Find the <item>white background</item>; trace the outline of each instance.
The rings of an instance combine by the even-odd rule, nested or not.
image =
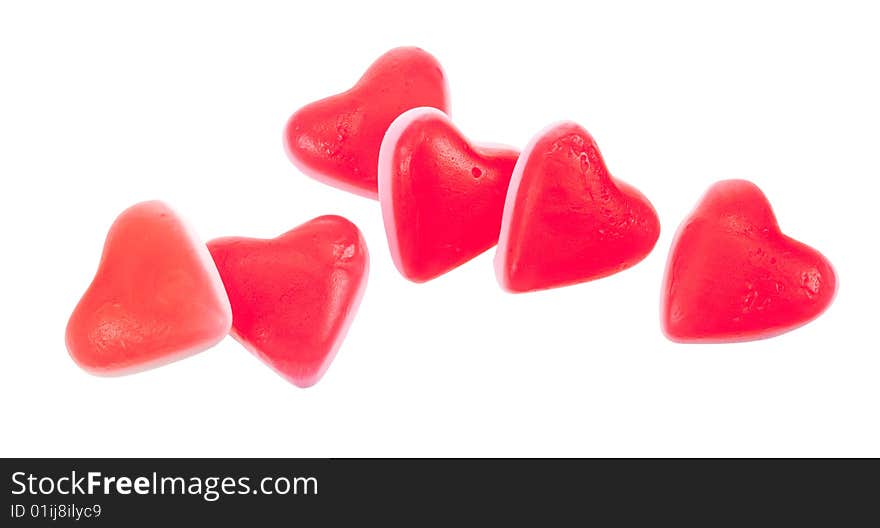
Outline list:
[[[732,3],[727,7],[689,4],[544,2],[472,2],[452,11],[452,2],[331,2],[237,3],[5,2],[0,10],[0,159],[2,234],[2,329],[5,339],[0,356],[1,455],[8,456],[880,456],[880,360],[877,343],[878,253],[876,180],[880,177],[880,85],[878,16],[864,4]],[[429,284],[413,285],[399,276],[390,259],[377,203],[327,187],[300,174],[284,156],[280,137],[288,115],[312,100],[347,89],[378,55],[397,45],[420,45],[440,59],[450,79],[453,120],[473,139],[523,146],[531,135],[553,121],[572,118],[593,132],[614,175],[640,188],[658,209],[663,231],[656,249],[642,264],[616,276],[575,287],[518,296],[502,293],[493,276],[492,251]],[[93,275],[108,227],[118,213],[136,201],[166,199],[207,239],[223,235],[272,237],[319,214],[340,213],[361,226],[372,253],[372,274],[361,309],[333,365],[319,385],[303,391],[285,382],[231,339],[202,354],[153,371],[120,378],[97,378],[77,369],[64,348],[65,321]],[[785,232],[821,250],[836,266],[841,286],[834,305],[815,323],[775,339],[736,345],[677,346],[661,336],[658,319],[659,289],[667,251],[677,225],[713,181],[732,177],[752,179],[767,193]]]

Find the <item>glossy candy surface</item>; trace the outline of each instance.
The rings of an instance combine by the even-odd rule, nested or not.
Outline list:
[[[311,103],[294,113],[288,121],[285,133],[285,145],[289,158],[303,172],[330,185],[371,198],[377,198],[377,162],[381,142],[386,131],[393,120],[406,110],[424,106],[434,107],[448,113],[449,103],[445,74],[435,58],[423,50],[413,47],[402,47],[390,50],[373,63],[353,88],[345,92]]]
[[[379,195],[393,262],[405,277],[416,282],[424,282],[445,273],[482,253],[497,243],[506,193],[518,152],[511,148],[472,144],[458,131],[445,114],[433,108],[417,108],[406,112],[394,121],[383,140],[379,161]]]
[[[220,341],[229,331],[232,317],[229,304],[218,273],[205,246],[170,208],[162,202],[153,201],[136,204],[122,213],[110,228],[96,275],[70,317],[66,332],[67,347],[73,359],[83,368],[95,374],[111,375],[128,373],[160,365],[200,351]]]
[[[644,258],[654,246],[659,235],[659,220],[650,202],[636,189],[610,175],[595,142],[588,132],[575,123],[565,122],[550,126],[537,135],[525,149],[517,162],[508,192],[495,262],[498,281],[507,291],[522,292],[568,285],[604,277],[632,266]]]
[[[339,216],[323,216],[314,219],[274,239],[230,237],[212,240],[207,244],[216,263],[232,305],[233,319],[232,335],[258,357],[291,382],[302,387],[310,386],[319,380],[332,361],[356,312],[367,281],[369,258],[366,245],[360,232],[351,222]]]
[[[836,288],[836,277],[830,262],[817,251],[783,234],[767,199],[757,186],[745,180],[727,180],[714,184],[678,230],[669,256],[663,290],[661,319],[664,331],[671,340],[683,342],[734,342],[770,337],[803,325],[818,316],[831,304]]]

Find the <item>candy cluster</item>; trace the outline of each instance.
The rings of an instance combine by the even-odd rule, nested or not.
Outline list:
[[[472,142],[449,119],[449,92],[444,72],[435,58],[419,48],[397,48],[380,57],[350,90],[304,106],[291,117],[284,132],[288,156],[301,171],[328,184],[379,200],[393,262],[404,277],[415,282],[431,281],[497,245],[494,264],[500,286],[513,293],[560,287],[602,278],[634,266],[651,252],[659,236],[660,224],[652,204],[635,187],[612,177],[592,136],[575,122],[556,123],[539,132],[521,152],[511,147]],[[222,238],[203,243],[166,204],[146,201],[123,211],[109,231],[98,271],[70,318],[65,338],[74,361],[91,373],[113,375],[151,368],[211,347],[228,333],[293,384],[305,387],[317,382],[329,366],[356,312],[367,282],[369,255],[359,228],[340,216],[318,217],[273,239]],[[662,293],[661,322],[666,337],[679,342],[734,342],[770,337],[810,322],[830,305],[837,286],[832,266],[819,252],[782,234],[766,196],[753,184],[742,179],[715,183],[680,227],[671,247]]]

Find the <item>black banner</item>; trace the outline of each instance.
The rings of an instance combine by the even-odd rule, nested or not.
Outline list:
[[[481,521],[532,520],[537,526],[580,525],[596,521],[617,525],[694,522],[705,527],[732,521],[746,525],[787,525],[798,518],[830,526],[877,525],[880,462],[871,460],[661,460],[349,459],[6,459],[1,462],[6,489],[2,526],[49,526],[74,524],[84,526],[228,525],[261,526],[280,524],[337,525],[344,521],[394,522],[415,527],[442,519],[459,526]]]

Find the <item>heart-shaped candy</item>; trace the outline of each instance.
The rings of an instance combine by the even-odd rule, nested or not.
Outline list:
[[[305,388],[317,382],[327,369],[343,339],[356,312],[367,281],[369,258],[365,241],[355,225],[340,216],[323,216],[314,219],[274,239],[261,239],[230,237],[212,240],[208,244],[230,299],[233,315],[232,335],[258,357],[295,385]]]
[[[379,159],[379,194],[389,244],[394,263],[405,277],[415,282],[424,282],[445,273],[482,253],[497,243],[506,193],[518,152],[512,148],[471,144],[440,110],[423,107],[407,111],[395,120],[383,139]]]
[[[659,220],[650,202],[636,189],[610,176],[595,141],[588,132],[575,123],[565,122],[550,126],[538,134],[524,150],[516,164],[507,195],[495,263],[499,282],[507,291],[522,292],[568,285],[604,277],[632,266],[644,258],[654,246],[659,235]]]
[[[353,88],[345,92],[309,104],[292,115],[287,124],[285,135],[285,145],[289,158],[301,171],[323,182],[354,193],[377,199],[377,162],[381,142],[386,131],[394,119],[406,110],[422,106],[434,107],[448,113],[449,101],[445,75],[438,61],[425,51],[414,47],[400,47],[387,52],[374,62]]]
[[[664,331],[670,339],[680,342],[735,342],[771,337],[803,325],[818,316],[831,304],[836,288],[836,277],[830,262],[817,251],[781,233],[769,202],[757,186],[745,180],[727,180],[714,184],[678,230],[668,259],[663,291],[661,319]]]
[[[162,202],[152,201],[137,204],[124,211],[111,226],[96,275],[70,317],[66,331],[67,348],[75,361],[83,368],[95,374],[111,375],[128,373],[160,365],[206,349],[221,340],[229,331],[232,318],[230,306],[221,281],[207,248],[172,210]]]

